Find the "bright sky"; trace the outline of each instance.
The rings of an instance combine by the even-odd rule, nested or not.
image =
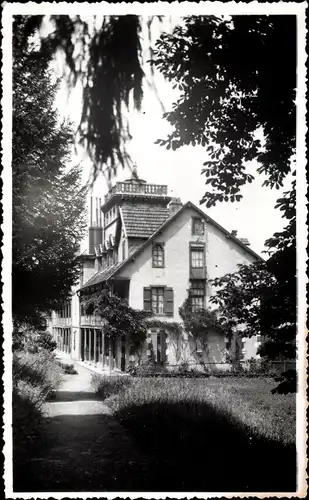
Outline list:
[[[203,163],[208,158],[202,147],[185,146],[176,151],[170,151],[153,143],[159,138],[165,138],[169,130],[168,122],[162,117],[162,108],[155,92],[144,82],[144,97],[141,113],[129,112],[129,119],[130,131],[133,138],[127,148],[133,161],[137,166],[139,177],[150,183],[167,184],[171,195],[180,197],[183,202],[192,201],[220,224],[228,230],[237,229],[239,237],[244,237],[248,238],[251,248],[258,253],[263,252],[265,240],[282,228],[284,224],[279,211],[274,209],[275,202],[280,195],[280,191],[270,189],[262,186],[263,179],[260,175],[255,182],[242,188],[243,200],[237,203],[220,203],[215,207],[205,210],[205,206],[199,204],[204,193],[209,187],[205,185],[205,176],[201,174]],[[81,109],[81,88],[73,90],[68,97],[65,82],[60,91],[56,104],[62,117],[67,116],[78,125]],[[158,94],[166,109],[170,110],[177,95],[170,85],[160,74],[156,74],[155,81]],[[99,176],[93,189],[93,195],[103,197],[107,190],[107,185],[103,176]],[[162,28],[168,31],[179,20],[174,17],[171,21],[168,17],[162,25],[157,24],[153,32],[154,41]],[[87,181],[92,166],[90,161],[80,152],[75,161],[83,161],[84,173],[84,180]],[[123,180],[131,176],[130,170],[124,170],[120,167],[114,182]],[[145,59],[148,59],[146,51],[148,34],[145,30],[144,35]],[[150,79],[150,73],[145,75]]]

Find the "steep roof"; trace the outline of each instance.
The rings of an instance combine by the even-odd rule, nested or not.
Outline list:
[[[87,281],[80,289],[81,290],[105,281],[109,279],[110,278],[112,274],[114,274],[117,269],[124,262],[120,262],[120,263],[115,264],[108,268],[106,268],[98,272]]]
[[[260,256],[246,245],[240,240],[225,229],[191,202],[189,201],[183,205],[181,209],[165,220],[151,235],[145,242],[141,245],[125,260],[104,271],[108,272],[108,276],[104,274],[102,271],[89,280],[82,288],[85,288],[99,282],[104,281],[113,277],[130,262],[152,242],[156,238],[157,234],[161,232],[168,226],[187,208],[191,208],[198,212],[201,217],[208,222],[224,233],[226,237],[238,244],[242,249],[262,262],[262,257]],[[97,277],[95,283],[91,282]]]
[[[134,204],[125,203],[120,208],[124,225],[126,230],[127,237],[148,238],[166,221],[169,216],[169,209],[161,206],[146,204],[139,204],[134,206]]]
[[[121,262],[121,264],[113,274],[114,275],[121,269],[129,262],[133,260],[138,254],[144,250],[144,248],[156,238],[157,234],[161,232],[168,226],[187,208],[191,208],[198,212],[201,217],[209,223],[213,225],[218,229],[224,233],[226,237],[230,239],[239,245],[243,249],[248,253],[253,256],[260,261],[263,260],[262,257],[255,252],[249,247],[242,242],[241,240],[234,236],[195,205],[189,201],[183,205],[181,209],[165,220],[159,228],[140,246],[125,261]]]

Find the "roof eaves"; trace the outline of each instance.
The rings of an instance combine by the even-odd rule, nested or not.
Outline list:
[[[121,205],[119,208],[119,212],[122,225],[124,232],[126,238],[127,236],[127,231],[125,223],[123,213]]]
[[[139,253],[143,251],[150,242],[171,223],[183,212],[186,208],[191,207],[197,211],[201,216],[220,230],[227,236],[241,247],[247,252],[253,256],[261,261],[264,261],[264,259],[249,247],[245,245],[237,238],[233,236],[230,232],[225,229],[219,224],[190,201],[188,201],[175,213],[164,221],[154,233],[123,262],[121,262],[119,267],[113,271],[109,279],[117,273],[130,262],[134,260]]]
[[[121,264],[117,270],[116,269],[114,274],[113,275],[120,271],[124,266],[130,262],[135,259],[135,258],[140,252],[144,250],[144,249],[156,236],[158,234],[164,230],[166,226],[168,226],[185,208],[188,204],[190,202],[188,202],[182,206],[181,209],[171,216],[167,218],[151,236],[139,247],[124,261]]]
[[[185,205],[191,206],[201,214],[205,219],[216,227],[220,230],[230,239],[234,241],[245,250],[252,255],[260,260],[264,261],[264,259],[249,247],[236,237],[234,236],[208,215],[206,214],[199,208],[191,202],[190,201]]]

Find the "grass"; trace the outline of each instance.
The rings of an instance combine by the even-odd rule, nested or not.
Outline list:
[[[283,395],[271,394],[271,390],[276,384],[272,379],[227,378],[223,379],[167,379],[131,378],[120,381],[115,377],[95,377],[93,385],[120,422],[129,432],[135,441],[150,457],[149,481],[153,490],[173,491],[292,491],[296,488],[295,479],[296,475],[295,428],[296,409],[295,394]]]

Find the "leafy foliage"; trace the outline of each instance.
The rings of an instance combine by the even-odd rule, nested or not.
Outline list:
[[[164,321],[156,319],[148,319],[147,322],[147,327],[150,328],[160,328],[164,330],[165,332],[173,334],[180,335],[182,332],[182,327],[181,323]]]
[[[126,300],[111,294],[107,288],[99,292],[95,293],[89,296],[81,296],[81,302],[85,308],[87,314],[93,314],[102,318],[102,324],[104,324],[104,333],[106,337],[114,339],[125,337],[131,347],[132,352],[136,352],[141,346],[146,339],[147,331],[147,324],[146,320],[149,316],[149,312],[138,310],[131,308]]]
[[[185,19],[184,25],[177,26],[171,35],[164,33],[157,42],[153,63],[180,92],[180,97],[173,105],[173,109],[164,115],[173,128],[167,139],[159,139],[158,143],[174,150],[186,144],[202,145],[211,158],[205,162],[206,183],[211,185],[213,191],[207,191],[202,200],[209,207],[220,201],[239,201],[242,196],[240,189],[244,184],[252,182],[254,177],[247,169],[248,161],[257,160],[260,164],[258,172],[267,175],[263,185],[279,188],[291,169],[291,158],[295,150],[296,115],[295,110],[296,64],[296,16],[235,16],[230,19],[207,16],[191,16]],[[264,147],[255,132],[262,128],[266,139]]]
[[[285,296],[285,284],[275,274],[270,272],[268,262],[258,262],[250,265],[238,265],[238,272],[229,274],[212,280],[211,284],[217,289],[215,295],[211,297],[210,301],[219,307],[220,320],[225,327],[233,332],[238,325],[242,325],[241,335],[250,337],[258,334],[262,335],[262,344],[258,350],[261,355],[273,359],[280,357],[295,358],[296,338],[296,310],[291,303],[292,300],[296,301],[296,295],[289,287],[289,294]]]
[[[265,184],[279,189],[291,171],[295,149],[296,16],[234,16],[228,19],[211,16],[190,16],[175,28],[172,34],[163,33],[151,54],[151,66],[160,70],[166,79],[172,82],[181,95],[165,116],[174,129],[167,139],[160,139],[158,143],[174,150],[184,145],[202,145],[210,158],[205,164],[206,184],[211,186],[211,191],[206,191],[201,202],[210,207],[219,201],[241,201],[241,187],[254,180],[254,172],[247,169],[252,159],[259,162],[257,172],[266,176]],[[92,27],[78,16],[50,16],[55,30],[42,42],[41,54],[53,54],[60,49],[64,52],[72,85],[80,78],[83,83],[83,112],[79,129],[80,138],[94,161],[94,174],[104,167],[110,177],[115,171],[117,162],[123,165],[128,161],[124,145],[130,134],[122,110],[129,107],[131,93],[136,109],[141,108],[143,71],[140,53],[141,19],[136,16],[104,17],[100,26]],[[264,348],[272,357],[293,351],[295,343],[296,280],[295,275],[295,182],[292,189],[278,200],[277,207],[289,221],[287,227],[266,242],[271,254],[266,265],[244,269],[233,277],[223,278],[222,285],[226,286],[228,302],[225,307],[226,321],[232,326],[231,310],[241,318],[248,318],[246,311],[240,312],[241,307],[250,308],[252,316],[248,329],[254,332],[258,324],[265,330]],[[26,17],[22,41],[42,24],[43,16]],[[241,279],[249,296],[241,298],[236,290],[241,289]],[[265,145],[257,133],[260,129],[264,133]],[[271,284],[273,287],[273,301],[269,298]],[[236,299],[232,300],[229,289],[236,293]],[[259,286],[253,285],[255,277]],[[246,51],[250,46],[250,58]],[[151,18],[148,23],[150,34]]]
[[[224,329],[218,319],[216,311],[212,311],[208,309],[201,309],[197,311],[193,312],[192,309],[190,297],[188,297],[185,301],[183,305],[179,309],[179,314],[183,322],[184,327],[185,331],[191,334],[197,339],[201,340],[204,345],[207,343],[207,336],[209,331],[213,331],[224,332]]]
[[[282,373],[277,379],[276,377],[276,381],[280,382],[278,386],[271,391],[274,395],[275,393],[282,394],[296,393],[297,391],[297,375],[296,370],[286,370],[288,371]]]
[[[73,132],[67,123],[58,124],[58,115],[53,107],[58,85],[51,82],[51,75],[48,69],[50,57],[43,58],[37,51],[32,41],[25,33],[26,22],[18,16],[14,22],[13,53],[13,145],[12,158],[13,180],[13,316],[16,324],[24,323],[41,327],[42,314],[60,306],[61,302],[66,299],[78,274],[78,262],[74,259],[85,227],[84,212],[85,189],[80,186],[80,167],[67,168],[73,141]]]
[[[57,364],[52,353],[48,350],[42,349],[35,353],[23,350],[17,351],[13,353],[12,415],[13,433],[14,489],[25,474],[25,467],[31,457],[35,457],[36,450],[40,443],[42,438],[42,432],[44,428],[44,418],[42,412],[42,405],[46,400],[57,388],[61,382],[63,373],[61,369]]]
[[[141,66],[140,23],[140,18],[134,15],[118,16],[103,16],[101,20],[93,18],[93,22],[85,21],[79,16],[52,15],[47,18],[53,26],[52,32],[41,41],[41,51],[42,55],[60,52],[64,53],[68,75],[68,81],[71,87],[80,82],[83,88],[83,104],[82,113],[78,129],[79,142],[85,147],[93,163],[94,179],[100,171],[104,171],[109,181],[119,165],[130,165],[130,159],[125,149],[125,143],[131,137],[128,123],[124,117],[124,110],[128,109],[132,95],[132,103],[136,109],[140,109],[143,94],[142,87],[142,81],[144,74]],[[43,16],[29,16],[26,21],[26,30],[30,32],[33,26],[40,27],[43,21]]]

